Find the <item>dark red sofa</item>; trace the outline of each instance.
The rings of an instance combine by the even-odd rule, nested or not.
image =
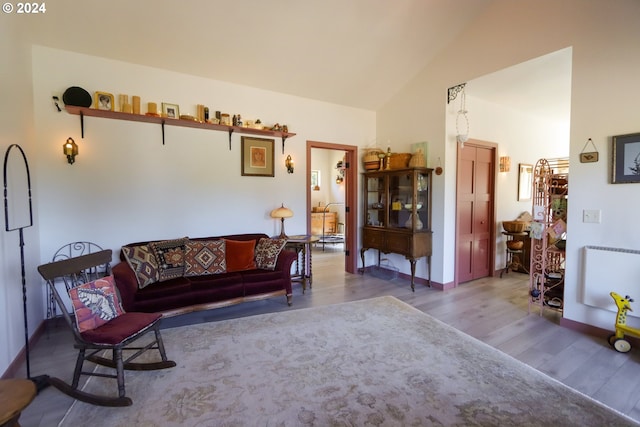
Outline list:
[[[294,251],[282,250],[278,256],[275,270],[256,269],[186,277],[177,277],[148,286],[140,289],[135,273],[126,261],[121,250],[120,262],[111,269],[125,311],[148,312],[158,312],[166,316],[173,316],[190,312],[221,307],[278,296],[285,296],[288,304],[292,305],[291,266],[297,255]],[[224,239],[236,241],[247,241],[254,240],[258,242],[260,238],[268,238],[266,234],[241,234],[234,235],[189,239],[193,240],[207,240]],[[146,244],[152,242],[140,242],[124,245],[129,246]]]

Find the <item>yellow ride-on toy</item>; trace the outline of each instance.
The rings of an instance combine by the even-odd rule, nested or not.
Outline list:
[[[631,308],[630,303],[635,301],[628,296],[623,297],[615,292],[610,292],[611,296],[614,300],[618,309],[615,328],[615,333],[609,336],[608,339],[609,344],[617,351],[623,353],[630,351],[632,345],[625,338],[625,334],[631,336],[640,338],[640,329],[630,327],[626,325],[626,319],[627,311],[633,311]]]

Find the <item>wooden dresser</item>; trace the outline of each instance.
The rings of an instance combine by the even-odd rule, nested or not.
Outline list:
[[[311,212],[311,234],[315,236],[323,236],[323,220],[324,222],[324,235],[331,234],[335,234],[337,231],[337,212]]]

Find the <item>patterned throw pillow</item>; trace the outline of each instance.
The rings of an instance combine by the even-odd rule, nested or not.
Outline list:
[[[197,276],[201,275],[225,273],[227,269],[226,267],[225,250],[226,245],[224,239],[216,240],[194,241],[190,240],[185,243],[185,276]]]
[[[256,242],[255,240],[240,241],[228,240],[225,239],[226,245],[225,252],[226,256],[227,272],[233,272],[238,271],[251,270],[256,268],[254,253]]]
[[[150,243],[149,245],[155,257],[159,267],[159,280],[160,282],[183,276],[184,274],[185,261],[184,257],[185,253],[185,245],[188,239],[189,238],[183,238],[177,239]]]
[[[258,243],[255,249],[255,259],[257,267],[261,269],[274,270],[277,262],[278,256],[288,241],[285,239],[277,239],[261,238]]]
[[[155,257],[148,245],[139,245],[130,247],[124,245],[121,249],[128,264],[135,273],[139,288],[141,289],[159,280],[159,268]]]
[[[124,312],[121,306],[118,295],[116,291],[113,276],[106,276],[106,277],[75,287],[68,291],[73,307],[79,332],[82,332],[94,329],[106,323],[110,320],[123,314]]]

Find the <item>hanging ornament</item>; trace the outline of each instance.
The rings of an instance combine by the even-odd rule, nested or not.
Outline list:
[[[443,169],[441,165],[441,160],[439,156],[438,160],[437,164],[438,164],[436,168],[435,169],[435,174],[437,175],[441,175],[443,173]]]
[[[469,128],[469,124],[466,107],[466,94],[464,88],[461,90],[460,103],[460,108],[457,113],[456,120],[456,140],[460,145],[461,149],[468,140]]]

